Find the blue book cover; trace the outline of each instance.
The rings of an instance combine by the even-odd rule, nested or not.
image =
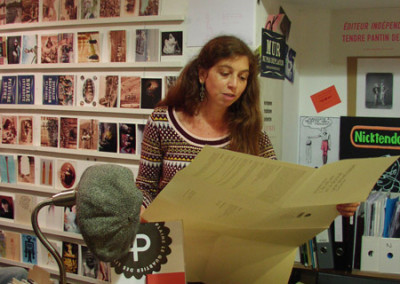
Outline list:
[[[58,105],[58,86],[59,84],[58,75],[44,75],[43,78],[43,94],[42,99],[43,105]]]
[[[34,98],[35,84],[34,75],[21,75],[19,76],[18,77],[18,104],[34,104]]]
[[[17,87],[16,83],[17,81],[17,77],[15,76],[3,76],[1,85],[0,102],[2,104],[15,104],[16,102],[16,95]]]
[[[36,236],[26,234],[22,234],[22,260],[24,263],[37,264],[38,252],[37,248],[38,248],[37,244],[37,240]]]
[[[16,183],[16,173],[15,169],[16,169],[14,158],[12,155],[0,155],[0,169],[1,183],[8,183],[12,184]]]

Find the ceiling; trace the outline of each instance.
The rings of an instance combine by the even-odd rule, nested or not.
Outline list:
[[[280,0],[279,3],[288,3],[295,4],[312,6],[316,7],[334,9],[341,9],[364,8],[379,8],[400,7],[400,0]]]

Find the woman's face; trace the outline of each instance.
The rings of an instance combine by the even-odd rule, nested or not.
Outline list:
[[[208,70],[199,70],[199,79],[201,83],[205,83],[206,92],[208,103],[216,104],[222,107],[227,108],[239,99],[246,87],[249,74],[249,61],[247,56],[239,56],[221,60]]]

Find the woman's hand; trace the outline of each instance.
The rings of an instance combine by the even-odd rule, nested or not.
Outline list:
[[[338,204],[336,207],[338,211],[342,216],[346,217],[350,217],[354,215],[357,209],[360,204],[361,203],[347,203],[345,204]]]

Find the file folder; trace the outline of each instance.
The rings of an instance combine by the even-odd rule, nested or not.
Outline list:
[[[317,261],[318,265],[318,268],[323,269],[333,269],[334,267],[334,260],[332,243],[332,239],[330,229],[326,229],[320,233],[315,237]]]

